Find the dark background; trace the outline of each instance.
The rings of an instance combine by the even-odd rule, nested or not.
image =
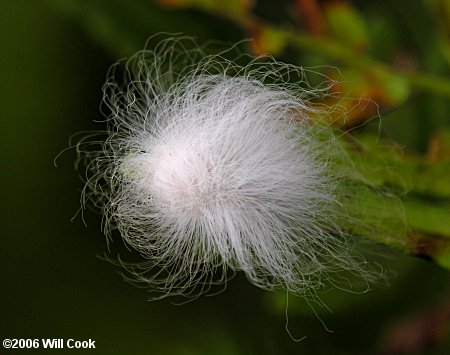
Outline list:
[[[285,329],[285,295],[266,292],[253,287],[240,275],[231,281],[224,292],[213,297],[203,297],[183,305],[173,305],[174,299],[148,302],[146,290],[137,288],[123,281],[116,267],[98,257],[107,252],[106,242],[101,230],[101,215],[88,211],[84,212],[85,226],[79,212],[82,183],[74,166],[76,155],[73,148],[63,152],[54,167],[54,158],[69,145],[69,137],[77,132],[100,128],[92,121],[102,119],[98,109],[101,98],[101,89],[108,67],[122,55],[128,55],[143,46],[146,38],[159,31],[182,31],[202,39],[238,40],[244,35],[218,18],[208,18],[197,10],[173,11],[149,4],[147,16],[132,10],[133,4],[145,1],[129,1],[129,13],[124,13],[124,22],[136,42],[116,46],[103,40],[95,26],[100,26],[99,16],[87,19],[61,5],[54,1],[0,0],[0,56],[1,188],[1,240],[0,247],[1,275],[0,338],[57,338],[92,339],[96,341],[96,354],[373,354],[383,352],[393,328],[406,329],[418,319],[431,318],[430,328],[439,323],[432,318],[449,297],[448,273],[436,265],[392,251],[382,250],[386,255],[384,265],[391,275],[388,285],[380,283],[368,294],[334,292],[323,296],[334,313],[315,307],[330,333],[303,300],[290,296],[289,328],[295,338],[307,336],[300,344],[292,341]],[[399,29],[393,34],[398,42],[415,53],[427,49],[416,26],[424,30],[432,19],[422,12],[423,2],[377,1],[372,7],[361,1],[355,3],[364,14],[385,13],[387,21]],[[418,151],[423,150],[426,139],[420,122],[427,105],[417,100],[385,115],[387,133]],[[418,352],[443,354],[450,350],[450,344],[444,333],[435,347]],[[261,11],[268,13],[281,17],[278,2],[261,1]],[[428,131],[442,123],[442,117],[427,123]],[[112,255],[123,249],[119,241],[112,245]],[[421,333],[408,330],[413,339],[420,338]],[[410,129],[402,135],[407,120]],[[111,7],[118,6],[118,1],[110,1]],[[126,21],[139,15],[139,21]],[[12,349],[1,353],[21,352]]]

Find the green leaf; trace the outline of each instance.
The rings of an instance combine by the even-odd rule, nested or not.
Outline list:
[[[348,3],[346,2],[330,2],[325,8],[324,14],[328,29],[332,37],[333,37],[342,43],[356,49],[363,49],[367,47],[369,40],[365,21],[361,14]]]

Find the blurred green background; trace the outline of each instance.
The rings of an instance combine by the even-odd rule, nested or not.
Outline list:
[[[316,305],[317,316],[304,300],[290,296],[289,301],[289,330],[295,338],[307,337],[301,342],[294,342],[285,329],[285,295],[266,292],[253,287],[239,273],[227,286],[225,291],[213,297],[203,297],[183,305],[175,305],[173,299],[148,302],[146,290],[137,288],[123,281],[116,267],[98,257],[107,251],[99,214],[89,211],[84,213],[85,225],[79,213],[81,182],[74,167],[75,151],[69,150],[59,156],[57,169],[52,160],[69,145],[69,137],[77,132],[102,128],[99,106],[103,81],[111,64],[143,47],[148,37],[162,31],[192,35],[201,43],[210,40],[235,42],[244,38],[256,38],[247,48],[254,54],[267,51],[284,60],[309,66],[337,65],[341,69],[346,91],[356,98],[369,98],[378,103],[382,119],[371,120],[362,130],[392,139],[418,154],[429,153],[430,140],[450,127],[449,95],[444,93],[446,83],[425,84],[402,77],[372,75],[370,62],[359,64],[318,48],[321,38],[330,39],[387,65],[395,72],[423,72],[444,80],[449,78],[449,6],[447,1],[261,1],[239,0],[222,1],[194,0],[185,1],[115,0],[0,0],[0,101],[2,170],[1,177],[1,303],[0,338],[56,338],[93,339],[100,354],[449,354],[450,279],[447,271],[427,261],[382,248],[375,252],[385,255],[382,264],[391,274],[388,284],[380,283],[365,295],[335,290],[322,296],[333,312]],[[350,116],[345,126],[354,127],[377,115],[369,109]],[[299,45],[287,44],[280,28],[295,32],[303,42]],[[119,241],[112,244],[112,258],[124,250]]]

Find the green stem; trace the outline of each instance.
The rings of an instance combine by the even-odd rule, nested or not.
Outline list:
[[[358,141],[350,140],[344,141],[345,148],[354,165],[355,175],[347,181],[348,190],[356,192],[348,196],[349,200],[342,200],[349,215],[353,216],[357,222],[344,227],[349,233],[367,238],[413,255],[420,256],[434,261],[445,268],[450,269],[450,161],[444,160],[433,163],[417,156],[408,156],[399,149],[380,143],[375,136],[360,136]],[[386,188],[387,193],[382,192]]]
[[[413,72],[401,72],[385,64],[380,62],[366,54],[354,50],[336,41],[309,35],[304,33],[284,31],[290,42],[295,44],[299,47],[313,52],[321,54],[329,58],[343,63],[352,67],[371,72],[377,75],[399,77],[405,80],[410,86],[429,91],[438,94],[450,97],[450,80],[429,73]],[[275,31],[283,31],[279,29]]]
[[[430,162],[425,158],[407,153],[398,147],[381,141],[376,136],[365,134],[367,135],[358,135],[357,140],[350,138],[343,142],[347,152],[353,161],[355,170],[361,174],[371,186],[387,186],[394,188],[402,194],[411,193],[437,199],[450,199],[450,160],[447,159],[434,162]]]

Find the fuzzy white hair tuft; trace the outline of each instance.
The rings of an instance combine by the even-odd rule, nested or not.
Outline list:
[[[163,41],[153,48],[139,52],[126,62],[125,66],[116,65],[111,70],[104,88],[104,103],[107,107],[107,137],[98,151],[79,150],[87,165],[87,182],[83,197],[85,201],[92,199],[103,208],[105,233],[110,237],[113,229],[118,229],[123,239],[147,261],[143,264],[126,266],[136,281],[145,282],[158,296],[177,295],[194,296],[206,292],[212,284],[225,282],[234,271],[242,271],[252,283],[264,289],[281,288],[303,296],[313,294],[336,274],[345,270],[365,276],[364,260],[352,251],[352,245],[339,229],[337,219],[344,215],[339,200],[339,174],[329,157],[337,151],[330,129],[312,124],[309,118],[314,110],[306,101],[323,89],[305,88],[305,70],[266,58],[255,59],[243,67],[218,55],[207,55],[187,39],[176,38]],[[123,70],[123,80],[117,78],[119,70]]]

